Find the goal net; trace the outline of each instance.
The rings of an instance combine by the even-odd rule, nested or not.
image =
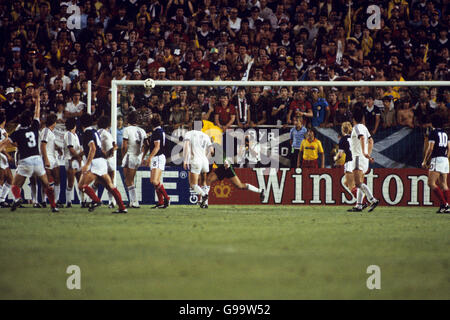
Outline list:
[[[375,140],[374,150],[375,166],[389,168],[413,167],[422,154],[424,138],[429,127],[431,114],[437,112],[446,117],[446,107],[449,102],[450,81],[224,81],[160,81],[148,79],[143,80],[113,80],[111,84],[111,129],[113,137],[117,139],[117,116],[122,115],[126,119],[127,112],[135,109],[143,114],[141,126],[148,130],[149,117],[153,113],[159,113],[162,117],[169,144],[166,151],[169,165],[182,165],[182,135],[195,125],[194,119],[202,118],[209,127],[205,129],[217,144],[223,145],[223,154],[214,160],[228,159],[237,166],[295,167],[292,151],[299,147],[290,145],[293,135],[291,131],[299,118],[303,127],[312,128],[318,140],[322,140],[325,162],[323,167],[335,167],[331,155],[339,141],[341,123],[351,120],[352,109],[359,107],[364,109],[366,117],[365,121]],[[143,106],[133,105],[127,100],[131,93],[134,98],[144,96],[149,102]],[[398,142],[402,143],[392,149]]]

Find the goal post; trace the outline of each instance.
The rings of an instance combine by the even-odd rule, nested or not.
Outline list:
[[[450,87],[450,81],[209,81],[205,80],[197,81],[190,81],[182,80],[178,81],[166,80],[150,80],[155,87],[172,87],[176,86],[187,87],[199,87],[203,86],[210,87],[225,87],[229,86],[234,87],[279,87],[283,86],[290,87]],[[115,142],[117,139],[117,126],[118,104],[118,86],[145,86],[149,79],[142,80],[111,80],[111,132]]]

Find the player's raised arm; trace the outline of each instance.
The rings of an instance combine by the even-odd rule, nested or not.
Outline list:
[[[35,103],[34,119],[40,120],[40,90],[39,88],[35,88],[33,92],[33,96]]]

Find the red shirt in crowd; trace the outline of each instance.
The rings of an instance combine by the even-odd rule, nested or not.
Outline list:
[[[234,115],[236,115],[236,110],[234,105],[230,104],[227,105],[227,107],[224,107],[220,104],[215,107],[215,114],[218,114],[219,116],[219,122],[221,125],[225,125],[231,120],[231,116]]]

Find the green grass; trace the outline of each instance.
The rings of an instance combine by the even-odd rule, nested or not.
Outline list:
[[[91,213],[78,208],[64,209],[59,214],[51,214],[48,209],[23,208],[13,212],[3,208],[0,212],[0,299],[450,299],[450,237],[450,215],[434,214],[435,208],[378,207],[373,213],[347,213],[345,207],[268,206],[211,206],[205,211],[193,206],[172,206],[166,210],[151,210],[145,206],[126,215],[110,215],[111,210],[102,207]],[[368,290],[366,286],[367,275],[366,270],[369,265],[378,265],[381,269],[381,290]],[[81,269],[81,290],[68,290],[66,267],[77,264]]]

